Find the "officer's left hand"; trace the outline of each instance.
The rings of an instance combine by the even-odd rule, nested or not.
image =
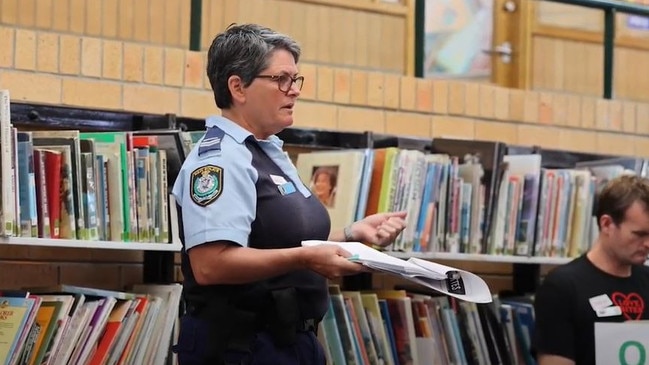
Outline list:
[[[379,213],[368,216],[363,219],[353,223],[351,227],[351,232],[354,240],[383,247],[391,244],[406,226],[405,218],[406,216],[406,211],[397,212]]]

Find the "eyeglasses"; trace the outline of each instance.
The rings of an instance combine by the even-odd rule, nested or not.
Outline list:
[[[289,92],[294,82],[296,84],[299,90],[301,91],[304,80],[304,76],[298,76],[294,77],[284,74],[280,75],[259,75],[255,78],[263,78],[272,80],[277,82],[279,90],[285,93]]]

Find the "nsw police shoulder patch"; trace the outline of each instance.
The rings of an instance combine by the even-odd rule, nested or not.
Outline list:
[[[212,203],[221,195],[223,188],[223,170],[221,167],[213,165],[205,165],[194,170],[191,174],[191,179],[190,192],[191,198],[196,204],[204,207]]]

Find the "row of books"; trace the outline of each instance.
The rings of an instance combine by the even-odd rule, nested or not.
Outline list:
[[[131,292],[120,292],[64,285],[46,288],[35,288],[20,290],[0,290],[0,342],[0,365],[44,365],[163,364],[169,355],[169,344],[177,334],[177,320],[182,286],[177,284],[163,285],[142,285],[134,285]]]
[[[534,364],[530,350],[530,342],[534,329],[534,311],[530,301],[519,298],[500,299],[495,295],[493,303],[479,304],[458,300],[452,297],[432,295],[404,290],[343,291],[336,285],[329,285],[331,304],[319,328],[319,339],[323,345],[329,364],[344,365],[368,365],[471,364],[482,365],[505,364]]]
[[[169,242],[167,150],[159,146],[158,136],[125,132],[81,132],[77,130],[54,130],[20,131],[12,125],[8,91],[0,89],[0,138],[2,145],[2,154],[0,160],[0,177],[3,194],[0,205],[4,236],[89,240],[150,242],[165,243]]]
[[[649,176],[647,160],[629,157],[612,158],[594,157],[590,160],[576,161],[568,166],[557,165],[540,151],[509,148],[502,143],[440,139],[432,141],[432,152],[395,147],[302,152],[297,155],[296,163],[300,176],[324,202],[330,214],[333,228],[339,228],[371,214],[390,211],[407,211],[407,227],[387,250],[406,252],[439,252],[502,255],[574,257],[588,250],[598,230],[593,211],[596,195],[607,181],[621,174],[634,174]],[[324,169],[336,179],[330,179],[332,188],[328,191],[317,185],[318,174]],[[487,147],[478,149],[481,143]]]

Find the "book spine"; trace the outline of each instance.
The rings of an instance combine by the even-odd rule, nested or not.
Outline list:
[[[169,209],[176,209],[176,207],[169,207],[168,197],[167,166],[167,158],[166,151],[161,149],[159,152],[158,164],[159,182],[160,187],[158,192],[159,193],[161,205],[158,211],[161,227],[160,242],[164,243],[169,242],[169,218],[168,220]]]
[[[10,110],[10,94],[8,90],[0,90],[0,147],[1,151],[0,162],[0,174],[2,191],[1,195],[0,210],[0,221],[3,226],[0,230],[0,234],[7,236],[12,236],[15,230],[14,226],[16,221],[12,183],[12,163],[11,159],[12,153],[11,123]]]
[[[47,192],[48,211],[50,220],[50,236],[53,238],[60,238],[61,212],[61,196],[60,192],[61,188],[61,153],[57,151],[45,151],[45,176]]]
[[[36,193],[37,201],[38,229],[38,238],[50,238],[50,226],[49,209],[47,197],[46,179],[46,166],[45,151],[37,148],[34,151],[35,177],[37,189]]]

